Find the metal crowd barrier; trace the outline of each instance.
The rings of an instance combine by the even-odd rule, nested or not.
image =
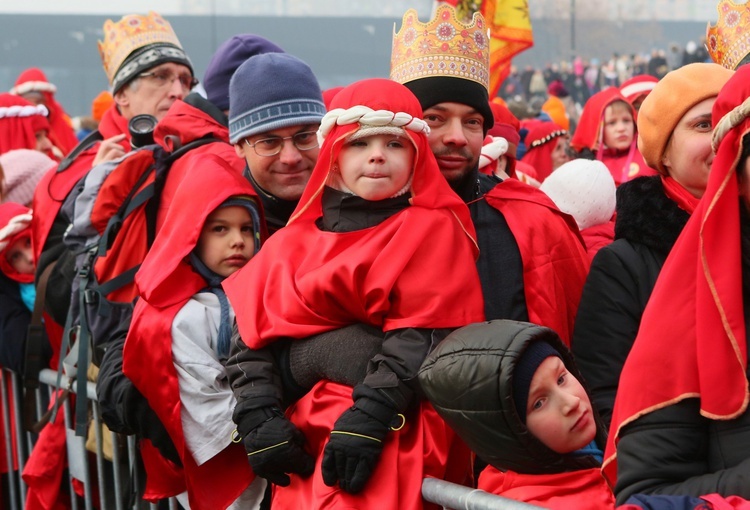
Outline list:
[[[76,436],[72,424],[72,411],[69,398],[63,401],[58,411],[63,413],[66,437],[67,479],[59,481],[67,485],[72,510],[176,510],[180,507],[174,498],[154,504],[140,500],[128,505],[130,498],[128,487],[138,486],[136,463],[138,454],[135,438],[131,436],[124,437],[108,431],[113,446],[111,460],[107,459],[104,452],[105,432],[93,382],[88,382],[86,397],[90,403],[95,443],[93,451],[86,447],[86,437]],[[37,435],[23,429],[23,388],[20,376],[6,369],[0,369],[1,416],[5,445],[8,495],[3,495],[8,510],[22,510],[26,507],[27,487],[21,476],[37,440]],[[428,478],[423,481],[422,494],[425,500],[452,510],[534,510],[540,507],[489,494],[485,492],[444,481]],[[36,420],[44,414],[57,389],[57,372],[45,368],[40,373],[40,387],[37,391]],[[83,486],[83,495],[76,493],[75,485]],[[74,394],[75,384],[69,390]]]
[[[438,479],[425,478],[422,485],[422,496],[426,501],[441,505],[444,509],[459,510],[528,510],[543,509],[541,507],[494,495],[478,489],[474,489]]]
[[[88,382],[85,398],[89,399],[94,440],[93,448],[86,448],[86,437],[76,436],[72,424],[72,411],[69,399],[65,399],[59,407],[59,412],[63,413],[66,437],[67,479],[59,481],[67,485],[72,510],[176,510],[180,508],[174,498],[154,504],[138,500],[129,505],[130,497],[129,487],[138,486],[136,465],[138,452],[134,436],[125,437],[108,431],[112,445],[111,460],[107,459],[104,452],[105,436],[94,383]],[[23,388],[20,376],[6,369],[0,369],[0,392],[2,404],[2,424],[5,441],[7,480],[8,494],[3,496],[9,510],[22,510],[26,507],[27,487],[21,476],[37,440],[38,435],[23,429]],[[35,412],[37,421],[47,410],[46,403],[51,401],[57,388],[57,372],[45,368],[40,373],[40,387],[37,391]],[[76,485],[83,488],[80,496],[75,489]],[[71,393],[75,392],[74,384],[70,389]]]

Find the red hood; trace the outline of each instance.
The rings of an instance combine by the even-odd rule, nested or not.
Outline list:
[[[183,101],[176,101],[171,107],[165,117],[158,123],[154,132],[154,138],[156,143],[170,150],[172,146],[165,141],[167,136],[176,136],[183,145],[194,140],[210,135],[228,143],[229,135],[227,127],[198,108]]]

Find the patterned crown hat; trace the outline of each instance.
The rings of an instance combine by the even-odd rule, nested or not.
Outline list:
[[[741,62],[750,52],[750,3],[737,4],[732,0],[722,0],[717,4],[718,22],[712,27],[709,22],[707,26],[706,37],[707,51],[714,62],[730,70],[735,70]]]
[[[468,24],[461,21],[452,6],[444,4],[437,8],[435,16],[426,23],[419,22],[416,10],[410,9],[404,14],[400,31],[394,30],[391,61],[391,79],[402,84],[422,78],[440,76],[461,78],[477,82],[489,90],[489,31],[482,15],[477,12]]]
[[[171,61],[185,64],[192,70],[191,64],[170,24],[156,12],[150,11],[147,16],[133,14],[124,16],[118,21],[106,20],[103,27],[104,40],[98,42],[98,48],[109,83],[114,92],[140,72],[166,61]],[[135,54],[139,55],[137,59],[131,58]],[[142,55],[138,50],[145,50]],[[148,47],[151,51],[145,51]]]

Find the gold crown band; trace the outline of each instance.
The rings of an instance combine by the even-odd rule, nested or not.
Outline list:
[[[455,77],[474,81],[489,89],[489,32],[481,13],[475,13],[470,23],[463,23],[457,16],[453,7],[446,4],[439,6],[433,19],[425,23],[419,22],[416,10],[410,9],[404,14],[400,31],[394,31],[391,61],[391,79],[403,84],[420,78],[439,76]]]
[[[708,53],[714,62],[730,70],[735,70],[743,59],[750,53],[750,3],[744,4],[737,4],[730,0],[721,0],[717,6],[719,17],[715,27],[708,24],[706,34],[706,44]]]

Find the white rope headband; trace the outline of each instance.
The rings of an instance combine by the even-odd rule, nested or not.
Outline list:
[[[741,104],[722,117],[713,131],[712,138],[712,148],[715,154],[718,150],[718,146],[729,131],[742,123],[750,114],[750,98],[748,98]]]
[[[0,107],[0,118],[21,117],[27,117],[35,115],[42,115],[46,117],[48,114],[47,108],[43,105],[14,105],[7,107]]]
[[[399,127],[427,135],[429,134],[430,129],[426,122],[407,113],[403,112],[398,112],[394,113],[386,110],[373,110],[367,106],[357,105],[347,109],[337,108],[326,113],[322,120],[318,133],[318,138],[321,144],[324,139],[336,125],[345,125],[357,123],[364,125],[381,127],[388,126]]]

